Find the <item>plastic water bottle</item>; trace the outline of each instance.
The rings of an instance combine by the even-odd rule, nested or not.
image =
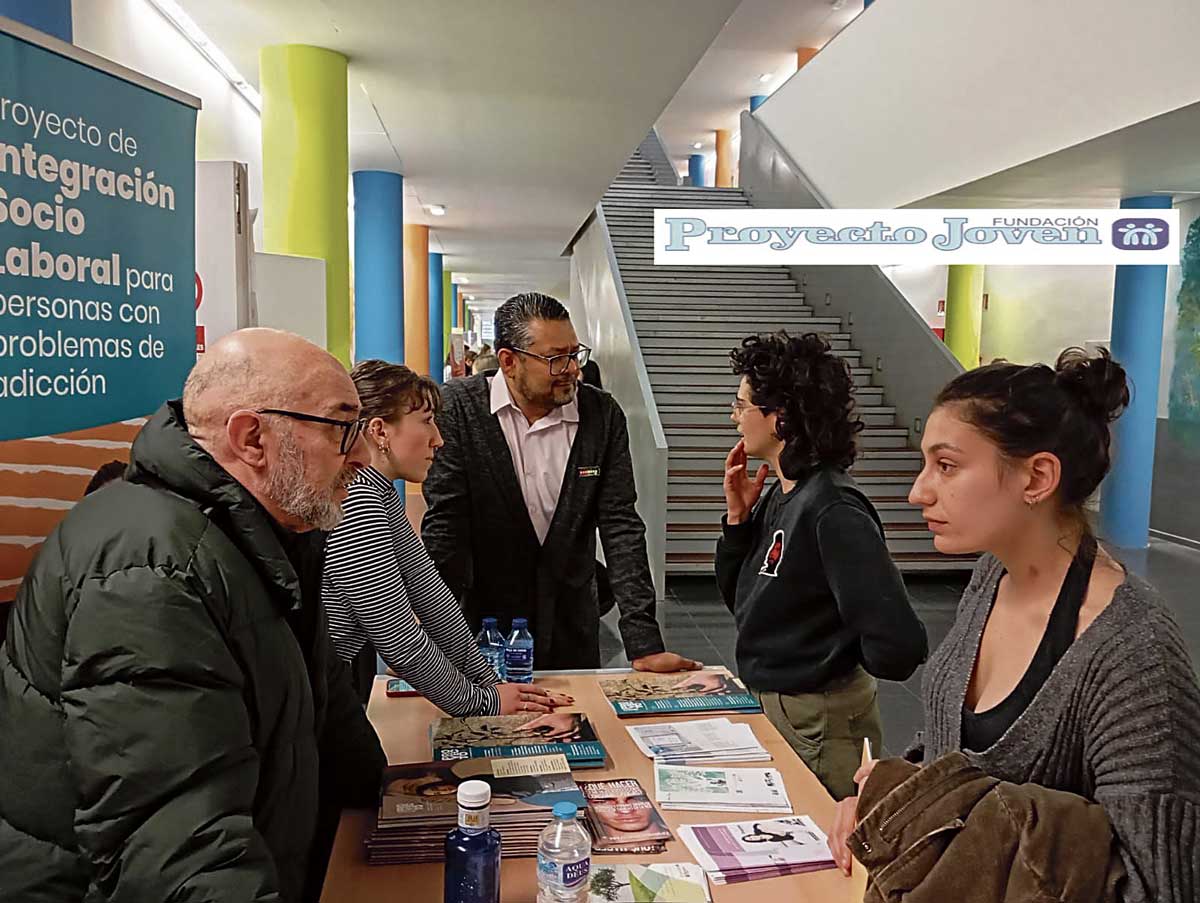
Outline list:
[[[570,802],[559,802],[553,808],[553,821],[540,833],[537,864],[538,890],[537,903],[587,903],[589,892],[591,841],[588,833],[578,821],[576,805]]]
[[[491,788],[485,781],[471,780],[460,784],[457,791],[458,811],[458,827],[448,833],[445,842],[444,903],[499,903],[500,894],[501,839],[498,831],[490,827],[489,816]]]
[[[482,622],[482,628],[476,639],[479,650],[501,680],[505,679],[506,670],[505,655],[506,644],[503,635],[499,632],[496,617],[485,617]]]
[[[505,679],[510,682],[519,683],[532,683],[534,662],[534,640],[528,629],[526,618],[512,618],[512,630],[507,642],[504,653],[505,659]]]

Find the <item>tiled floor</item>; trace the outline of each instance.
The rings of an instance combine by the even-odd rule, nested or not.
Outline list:
[[[672,578],[668,584],[667,598],[658,611],[668,649],[710,664],[726,665],[736,673],[735,632],[731,615],[721,601],[714,580],[708,577]],[[1194,662],[1200,661],[1200,551],[1169,543],[1155,541],[1147,552],[1120,554],[1129,568],[1144,576],[1159,589],[1176,614]],[[931,649],[940,643],[952,623],[956,606],[967,579],[966,574],[953,577],[911,577],[906,580],[912,601],[929,634]],[[880,683],[880,700],[885,730],[885,747],[892,755],[903,750],[923,722],[920,694],[922,668],[903,684],[887,682]],[[605,617],[601,634],[602,657],[608,667],[627,666],[616,629],[616,611]]]

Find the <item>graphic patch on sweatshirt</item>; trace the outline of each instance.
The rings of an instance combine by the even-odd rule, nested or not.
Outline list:
[[[761,576],[774,577],[778,576],[778,568],[783,556],[785,535],[784,530],[780,529],[775,531],[772,544],[765,555],[762,565],[758,573]]]

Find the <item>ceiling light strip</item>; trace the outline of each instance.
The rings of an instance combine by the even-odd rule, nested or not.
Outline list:
[[[255,110],[261,113],[262,105],[261,95],[241,74],[230,60],[202,30],[175,0],[147,0],[163,17],[173,25],[238,92]]]

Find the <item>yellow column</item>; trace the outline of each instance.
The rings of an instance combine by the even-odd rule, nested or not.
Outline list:
[[[347,69],[347,57],[333,51],[306,45],[275,45],[260,50],[260,80],[263,102],[262,115],[264,251],[322,258],[326,264],[326,347],[345,364],[350,364],[351,304],[349,287]]]
[[[980,365],[982,315],[982,297],[984,281],[984,267],[980,265],[951,265],[949,268],[945,317],[945,343],[963,366],[968,369],[974,369]]]
[[[806,48],[797,49],[797,70],[803,68],[818,52],[818,48]]]
[[[716,149],[715,186],[719,188],[728,188],[733,186],[732,175],[733,166],[731,132],[726,129],[719,129],[715,131],[716,139],[715,143]]]
[[[403,227],[404,249],[404,313],[405,365],[418,374],[426,375],[430,374],[429,345],[429,226],[405,223]]]

